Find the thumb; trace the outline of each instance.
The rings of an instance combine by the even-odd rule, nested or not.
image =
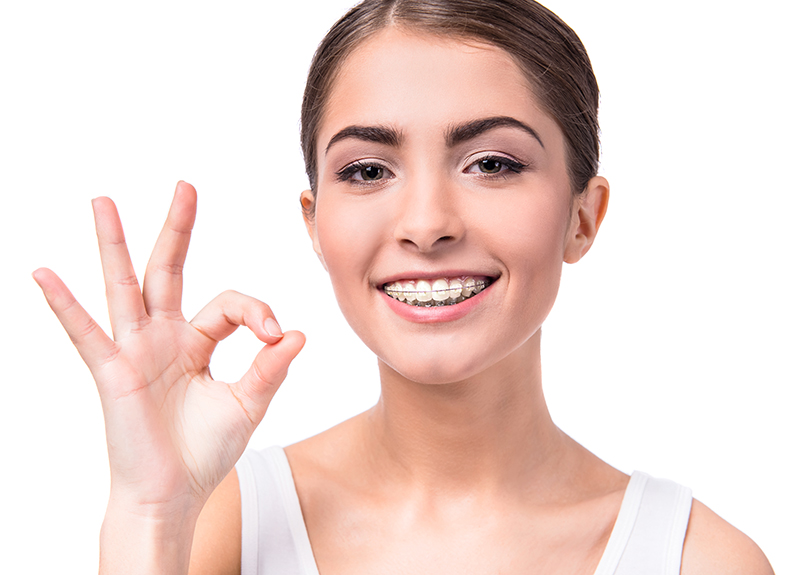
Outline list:
[[[268,344],[259,352],[250,368],[237,384],[233,384],[244,397],[249,398],[252,403],[252,408],[256,413],[255,421],[259,421],[263,416],[272,398],[287,375],[289,365],[305,344],[305,337],[300,331],[287,331],[281,340],[274,344]]]

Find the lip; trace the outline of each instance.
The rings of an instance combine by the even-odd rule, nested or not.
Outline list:
[[[422,307],[410,305],[399,301],[387,295],[383,290],[383,285],[396,281],[410,278],[427,280],[448,277],[470,276],[471,274],[457,272],[453,274],[429,276],[424,275],[414,276],[397,276],[397,279],[389,279],[377,286],[380,295],[391,310],[403,319],[416,323],[439,323],[456,321],[468,315],[473,309],[481,304],[496,283],[496,281],[492,281],[490,285],[477,294],[457,304],[441,306]],[[493,277],[486,275],[478,276],[474,275],[471,277]]]
[[[429,281],[444,278],[458,278],[462,277],[485,278],[489,278],[494,282],[500,275],[496,273],[477,272],[473,270],[453,269],[455,270],[443,270],[434,272],[426,271],[410,271],[391,275],[377,281],[375,284],[380,290],[385,285],[390,284],[396,281],[411,280],[422,280]]]

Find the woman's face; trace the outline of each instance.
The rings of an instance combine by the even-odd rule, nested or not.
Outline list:
[[[465,380],[501,362],[538,332],[556,297],[563,260],[577,261],[591,242],[593,231],[581,223],[581,202],[573,198],[567,173],[564,141],[558,125],[540,109],[522,72],[506,52],[494,47],[407,33],[389,27],[358,47],[346,60],[330,94],[318,137],[318,194],[314,201],[309,191],[302,194],[305,205],[315,201],[315,218],[307,223],[315,248],[330,275],[338,303],[352,328],[386,365],[412,381],[440,383]],[[470,290],[471,283],[485,286],[482,291]]]

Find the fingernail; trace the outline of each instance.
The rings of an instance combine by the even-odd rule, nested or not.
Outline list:
[[[264,322],[265,329],[270,336],[275,337],[282,337],[283,335],[281,328],[275,320],[271,318],[267,318]]]

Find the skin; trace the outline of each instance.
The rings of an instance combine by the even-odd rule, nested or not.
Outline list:
[[[307,190],[300,199],[314,215],[306,221],[314,248],[329,274],[344,317],[378,357],[382,393],[376,407],[317,436],[286,448],[320,573],[593,573],[611,532],[628,479],[577,444],[553,424],[541,392],[540,329],[556,297],[562,262],[577,262],[591,247],[608,205],[608,182],[597,176],[579,197],[569,189],[563,138],[555,122],[540,109],[516,64],[500,49],[386,29],[350,54],[333,88],[319,135],[319,188],[316,197]],[[106,412],[112,472],[112,496],[101,539],[103,572],[239,573],[241,518],[237,476],[230,470],[303,342],[298,332],[277,333],[268,306],[237,294],[225,293],[189,323],[180,316],[180,273],[194,214],[194,190],[181,183],[141,291],[134,283],[116,212],[108,199],[97,202],[98,230],[116,341],[101,334],[51,271],[39,270],[34,275],[95,375]],[[682,573],[772,573],[767,561],[751,541],[695,501],[687,535]],[[487,275],[496,281],[465,308],[469,311],[444,322],[434,309],[412,319],[397,311],[379,287],[389,279],[458,276]],[[250,372],[236,385],[212,381],[205,368],[215,343],[238,325],[247,325],[266,345]],[[453,145],[447,138],[453,126],[496,117],[512,118],[534,129],[539,138],[518,127],[501,125]],[[131,368],[152,355],[168,328],[191,357],[160,356],[160,363],[138,372]],[[329,145],[334,136],[352,125],[393,129],[398,141],[378,143],[348,136]],[[336,176],[356,160],[382,167],[384,178],[360,184],[361,169],[344,178]],[[195,424],[206,395],[221,403],[208,429]],[[480,172],[480,159],[504,157],[499,176]],[[150,462],[155,483],[136,467],[147,461],[154,445],[161,458]],[[509,171],[510,158],[528,167]]]
[[[317,195],[304,191],[300,200],[315,215],[305,221],[315,250],[329,274],[340,305],[351,326],[379,358],[382,398],[372,410],[287,450],[320,573],[468,572],[593,573],[609,537],[628,479],[574,442],[552,423],[542,394],[539,358],[540,328],[555,299],[562,262],[576,263],[591,247],[608,203],[608,182],[595,177],[580,198],[570,194],[562,135],[554,122],[537,105],[520,71],[507,55],[496,49],[404,33],[390,28],[367,42],[349,57],[334,86],[317,145],[320,183]],[[377,287],[387,278],[451,275],[440,270],[458,270],[498,277],[484,300],[462,319],[438,324],[411,322],[393,313]],[[695,501],[687,534],[682,573],[772,573],[767,561],[753,542]],[[542,144],[522,129],[501,127],[455,147],[447,146],[447,129],[467,121],[496,116],[513,117],[536,129]],[[493,180],[481,177],[471,164],[485,152],[510,155],[536,168]],[[388,126],[402,136],[398,145],[347,138],[328,146],[333,136],[349,126]],[[367,184],[337,179],[336,174],[351,162],[367,160],[386,169],[392,176]],[[234,476],[224,482],[213,521],[237,515],[238,487]],[[235,556],[241,547],[216,548]]]
[[[141,289],[135,276],[115,205],[106,197],[92,201],[114,339],[104,333],[52,271],[40,268],[32,275],[95,378],[104,413],[111,475],[110,498],[101,533],[100,573],[187,572],[196,519],[208,498],[239,457],[305,339],[299,332],[281,332],[268,305],[234,292],[224,292],[210,303],[189,323],[180,312],[183,266],[196,211],[196,194],[193,187],[180,181],[166,222],[147,266],[144,283]],[[247,326],[265,345],[241,381],[229,383],[213,380],[207,368],[215,346],[241,325]]]

